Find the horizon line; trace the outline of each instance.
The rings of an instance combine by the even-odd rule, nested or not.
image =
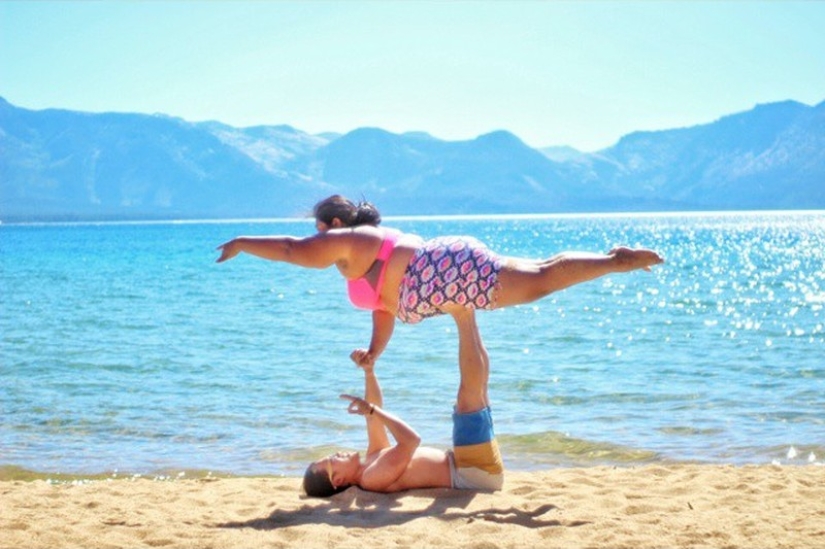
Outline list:
[[[502,220],[551,219],[578,219],[590,217],[605,218],[639,217],[644,218],[664,218],[687,217],[696,218],[718,216],[741,217],[753,216],[812,215],[825,215],[825,209],[791,209],[789,210],[709,210],[621,212],[517,213],[465,214],[434,214],[382,216],[382,221],[401,221]],[[296,217],[207,218],[177,219],[85,220],[65,221],[56,220],[24,221],[0,221],[0,226],[40,226],[127,225],[180,225],[258,223],[267,224],[313,222],[312,217]]]

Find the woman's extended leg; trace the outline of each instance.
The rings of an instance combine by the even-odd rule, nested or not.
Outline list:
[[[553,292],[612,273],[627,272],[640,269],[649,271],[651,266],[662,263],[662,259],[655,251],[644,249],[633,249],[618,246],[605,255],[583,252],[564,252],[543,261],[534,261],[516,258],[507,259],[498,275],[499,289],[496,301],[497,308],[532,302],[548,295]]]

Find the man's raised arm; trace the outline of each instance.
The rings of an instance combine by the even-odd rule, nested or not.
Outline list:
[[[351,413],[366,416],[371,433],[370,423],[377,423],[389,430],[396,442],[393,446],[387,446],[373,453],[368,451],[367,464],[359,483],[360,487],[366,490],[381,492],[388,490],[390,486],[398,480],[407,468],[421,440],[417,432],[400,418],[361,398],[350,395],[340,395],[351,402],[347,410]]]
[[[367,453],[368,455],[386,448],[390,447],[390,442],[388,438],[384,424],[374,413],[370,414],[361,414],[365,417],[368,436],[368,446]],[[365,379],[364,400],[371,406],[370,411],[374,409],[373,407],[383,408],[383,394],[378,380],[374,371],[374,363],[370,362],[361,365],[364,372]],[[355,350],[351,355],[352,360],[360,365],[358,358],[358,352],[366,352],[362,350]]]

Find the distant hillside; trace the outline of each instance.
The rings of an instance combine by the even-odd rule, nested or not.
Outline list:
[[[817,209],[825,207],[825,101],[814,108],[789,101],[759,106],[750,111],[724,117],[714,123],[690,128],[657,132],[639,132],[623,137],[616,146],[602,152],[598,159],[615,167],[598,180],[612,193],[624,192],[633,197],[648,195],[670,200],[677,206],[700,210],[715,209]]]
[[[236,128],[218,122],[192,123],[170,116],[117,113],[95,114],[52,109],[35,111],[18,108],[0,99],[0,221],[30,220],[285,217],[304,215],[318,199],[335,192],[374,201],[385,215],[672,210],[765,209],[825,209],[825,102],[813,107],[791,101],[765,105],[700,126],[656,132],[636,132],[622,138],[615,146],[595,153],[582,153],[568,147],[534,150],[511,133],[499,131],[466,141],[441,141],[423,133],[393,134],[377,128],[362,128],[343,135],[331,134],[311,135],[286,125]]]

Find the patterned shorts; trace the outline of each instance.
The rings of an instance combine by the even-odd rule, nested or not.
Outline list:
[[[423,319],[444,313],[439,309],[445,304],[456,304],[477,309],[494,309],[498,277],[502,264],[502,260],[477,239],[470,237],[440,237],[426,242],[414,254],[401,281],[397,317],[405,323],[417,323]]]

